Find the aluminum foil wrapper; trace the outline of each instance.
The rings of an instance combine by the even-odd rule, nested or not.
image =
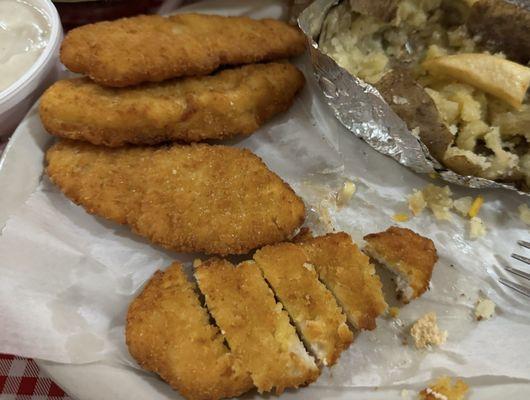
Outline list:
[[[297,20],[299,16],[308,5],[312,3],[312,0],[291,0],[290,2],[290,6],[289,11],[288,20],[290,24],[295,25],[297,24]]]
[[[419,173],[429,173],[436,172],[444,181],[472,188],[502,188],[516,191],[523,195],[530,196],[530,194],[519,190],[511,185],[473,176],[462,176],[442,166],[429,152],[426,146],[410,132],[406,124],[393,110],[375,87],[352,75],[340,66],[330,57],[320,51],[317,41],[321,31],[323,23],[330,9],[341,2],[338,0],[316,0],[302,11],[298,18],[298,25],[308,38],[310,55],[314,73],[318,81],[327,102],[340,122],[356,136],[361,138],[378,151],[393,158],[401,164]]]

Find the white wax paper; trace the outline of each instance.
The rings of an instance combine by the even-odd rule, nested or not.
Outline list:
[[[528,228],[517,218],[516,207],[528,200],[516,194],[497,190],[482,191],[453,187],[456,196],[483,194],[485,202],[480,214],[489,229],[486,236],[474,241],[468,240],[466,220],[455,215],[451,222],[439,222],[428,211],[402,225],[434,239],[440,258],[433,276],[431,290],[420,299],[402,308],[398,320],[379,318],[376,331],[361,333],[335,367],[325,371],[316,384],[323,386],[373,386],[422,382],[442,373],[465,377],[491,375],[528,379],[530,375],[530,301],[497,283],[499,275],[518,281],[503,271],[503,265],[518,263],[508,257],[514,251],[525,253],[515,242],[519,239],[530,240]],[[90,215],[67,199],[44,177],[36,191],[11,215],[0,236],[0,351],[64,363],[87,363],[99,360],[135,365],[125,348],[123,330],[127,306],[155,270],[165,268],[173,259],[189,263],[196,255],[183,255],[164,250],[133,234],[126,228]],[[302,58],[298,63],[305,73],[308,84],[289,112],[274,119],[249,138],[229,142],[235,146],[249,148],[263,158],[269,167],[290,184],[305,201],[308,209],[308,225],[320,234],[331,228],[320,219],[324,207],[329,209],[333,228],[350,233],[362,245],[363,234],[384,230],[393,223],[392,214],[407,211],[406,196],[415,188],[421,188],[432,180],[419,176],[373,150],[342,127],[321,100],[307,60]],[[449,333],[447,344],[427,351],[416,350],[408,336],[409,325],[428,311],[437,311],[440,327]],[[340,188],[346,178],[356,182],[357,192],[345,208],[337,209],[327,199]],[[497,304],[497,315],[491,320],[476,322],[473,317],[473,308],[480,295],[488,296]],[[26,125],[37,136],[44,136],[34,109]],[[387,301],[394,303],[390,284]],[[44,145],[35,156],[43,157]],[[260,17],[268,14],[259,8]]]

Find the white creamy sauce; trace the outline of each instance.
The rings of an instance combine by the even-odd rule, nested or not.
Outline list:
[[[44,13],[28,1],[18,0],[0,0],[0,92],[6,89],[24,74],[36,61],[48,42],[50,34],[50,25]]]

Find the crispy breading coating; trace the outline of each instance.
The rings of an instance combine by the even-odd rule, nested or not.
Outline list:
[[[333,294],[344,311],[349,321],[355,328],[373,330],[376,326],[376,318],[387,310],[387,305],[382,292],[382,285],[373,265],[369,262],[369,258],[360,251],[347,233],[340,232],[310,239],[299,244],[308,257],[309,261],[315,268],[321,280]]]
[[[274,390],[279,395],[284,389],[306,385],[316,380],[320,373],[313,358],[308,354],[289,321],[289,317],[281,304],[277,303],[271,290],[265,281],[256,263],[251,261],[242,263],[236,267],[226,260],[211,259],[197,266],[195,274],[199,287],[204,296],[209,310],[224,335],[233,353],[250,372],[254,383],[260,393]]]
[[[253,388],[250,376],[239,364],[224,344],[224,340],[217,327],[210,324],[208,313],[201,305],[193,284],[187,280],[180,264],[174,263],[164,272],[157,271],[142,292],[129,306],[126,327],[126,342],[131,354],[142,367],[156,373],[189,400],[212,400],[237,396]]]
[[[434,266],[438,259],[436,248],[431,240],[416,233],[410,229],[393,226],[384,231],[367,235],[363,238],[367,243],[364,249],[370,256],[393,272],[398,275],[400,281],[398,281],[398,296],[406,303],[420,296],[428,289],[432,273]]]
[[[299,334],[307,346],[323,365],[330,366],[336,362],[342,351],[346,349],[353,340],[353,335],[346,323],[346,318],[330,291],[319,281],[315,270],[302,249],[294,243],[282,243],[275,245],[267,246],[259,250],[254,254],[254,258],[278,299],[283,305],[298,329]]]
[[[313,238],[313,233],[310,228],[306,227],[302,227],[299,231],[291,240],[292,243],[299,243],[310,239]]]
[[[188,146],[177,145],[158,147],[128,147],[112,149],[79,142],[63,140],[50,148],[47,153],[47,172],[51,180],[74,202],[81,205],[89,212],[122,224],[127,224],[137,233],[164,247],[180,252],[201,252],[217,254],[243,254],[257,247],[288,239],[303,222],[305,211],[303,201],[277,175],[270,171],[260,159],[248,150],[230,147],[195,144]]]
[[[48,132],[59,137],[87,141],[96,145],[121,146],[127,143],[140,144],[154,144],[170,141],[195,142],[210,139],[224,139],[239,135],[249,135],[273,116],[288,109],[291,105],[297,92],[304,86],[304,75],[293,65],[285,63],[270,63],[251,65],[221,71],[213,76],[180,79],[128,88],[104,88],[85,78],[81,78],[58,81],[45,92],[40,101],[40,115],[42,123]]]
[[[213,15],[189,14],[177,14],[169,17],[154,15],[132,17],[86,25],[72,30],[66,35],[61,48],[61,60],[71,71],[85,74],[101,85],[119,87],[134,85],[143,82],[157,82],[175,77],[205,75],[209,74],[220,66],[246,64],[273,60],[302,54],[305,48],[305,37],[298,29],[280,21],[270,19],[254,20],[247,17],[229,17]]]
[[[425,389],[419,393],[419,398],[422,400],[438,400],[442,399],[451,400],[466,400],[469,389],[469,387],[462,379],[457,378],[453,381],[452,377],[444,376],[439,378]]]

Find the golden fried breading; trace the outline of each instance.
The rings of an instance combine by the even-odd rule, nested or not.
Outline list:
[[[313,238],[313,234],[310,228],[306,227],[302,227],[299,231],[291,240],[292,243],[299,243],[310,239]]]
[[[373,265],[369,262],[369,258],[360,251],[348,234],[341,232],[310,239],[298,244],[306,254],[309,261],[315,268],[321,280],[333,294],[344,311],[349,321],[355,328],[373,330],[376,326],[375,319],[386,311],[387,307],[382,291],[382,285]]]
[[[181,252],[200,252],[220,254],[243,254],[254,248],[288,239],[304,221],[304,204],[288,185],[266,167],[260,159],[248,150],[230,147],[195,144],[189,146],[175,145],[156,148],[150,147],[134,147],[114,148],[100,147],[85,143],[63,140],[50,148],[47,153],[47,172],[51,180],[74,202],[81,205],[89,212],[122,224],[128,224],[137,233],[164,247]]]
[[[205,75],[209,74],[220,66],[246,64],[273,60],[301,54],[305,48],[305,37],[299,30],[280,21],[270,19],[254,20],[247,17],[228,17],[212,15],[190,14],[179,14],[167,17],[155,15],[133,17],[87,25],[72,30],[66,35],[61,48],[61,60],[71,71],[85,74],[98,83],[105,86],[122,87],[145,82],[157,82],[175,77]]]
[[[237,396],[251,389],[253,385],[249,375],[239,364],[224,344],[224,340],[218,329],[209,323],[209,315],[201,305],[193,284],[187,280],[180,264],[174,263],[164,272],[157,271],[142,292],[129,306],[126,327],[126,342],[131,354],[142,367],[157,374],[189,400],[217,399]]]
[[[438,379],[427,388],[421,391],[419,395],[422,400],[437,400],[441,399],[454,400],[465,400],[467,397],[467,393],[469,389],[468,385],[462,379],[455,379],[454,385],[450,377],[446,376]]]
[[[367,243],[364,249],[372,258],[396,274],[398,278],[397,283],[398,296],[403,302],[407,303],[411,300],[420,296],[428,289],[432,273],[434,266],[438,259],[436,249],[431,239],[421,236],[409,229],[393,226],[383,232],[366,235],[364,239]]]
[[[40,118],[46,130],[55,136],[85,141],[98,145],[121,146],[127,143],[140,144],[155,144],[168,141],[194,142],[209,139],[222,139],[240,135],[249,135],[273,116],[288,109],[304,83],[303,74],[291,64],[279,63],[250,65],[222,71],[213,76],[175,80],[120,89],[102,87],[85,78],[58,81],[45,92],[40,101]]]
[[[306,345],[324,366],[330,366],[334,364],[342,351],[346,349],[353,340],[353,335],[346,323],[346,318],[333,296],[319,280],[317,275],[302,249],[294,243],[282,243],[277,245],[267,246],[255,252],[254,258],[277,297],[291,317]]]
[[[279,394],[286,388],[304,386],[316,380],[320,373],[313,358],[308,355],[289,320],[288,315],[276,301],[272,292],[265,281],[256,263],[251,261],[242,263],[236,267],[226,260],[211,259],[197,266],[195,274],[200,290],[204,295],[208,309],[223,333],[233,353],[249,372],[255,385],[260,393],[274,389]]]

